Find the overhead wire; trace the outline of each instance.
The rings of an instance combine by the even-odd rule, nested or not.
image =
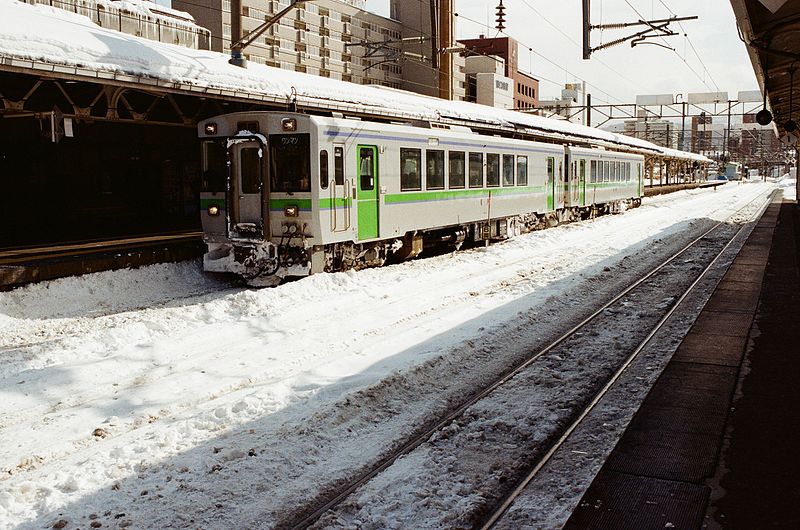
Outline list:
[[[595,84],[589,82],[577,75],[571,72],[563,66],[552,60],[546,56],[536,51],[530,46],[507,33],[504,30],[502,33],[509,37],[513,38],[525,46],[532,53],[540,57],[562,70],[568,75],[574,78],[586,82],[587,86],[592,86],[612,99],[622,103],[622,101],[618,98],[607,92]],[[560,86],[563,84],[560,82],[554,81],[538,74],[535,74],[537,77]],[[471,22],[482,25],[482,23],[460,14],[457,14],[458,17]]]
[[[583,46],[582,44],[578,42],[554,23],[547,17],[529,3],[528,0],[521,0],[523,4],[536,14],[543,20],[557,31],[580,50],[582,50]],[[642,86],[640,82],[629,78],[612,67],[603,60],[595,58],[595,60],[605,67],[610,71],[626,81],[637,85]],[[601,3],[601,10],[602,8],[602,1]]]
[[[660,37],[665,46],[669,48],[704,85],[710,90],[714,90],[706,81],[704,77],[697,73],[697,72],[688,62],[685,57],[681,57],[679,53],[667,43],[664,37]],[[631,4],[629,0],[624,0],[627,5],[639,16],[641,20],[645,20],[646,17],[643,16],[636,7]],[[719,92],[719,88],[707,70],[705,70],[712,82],[717,88]]]
[[[719,92],[719,87],[708,69],[699,53],[697,51],[692,41],[687,32],[684,28],[681,22],[678,22],[678,25],[683,33],[686,40],[692,50],[705,71],[709,78],[717,89]],[[673,16],[677,16],[675,12],[662,0],[658,0],[670,13]]]

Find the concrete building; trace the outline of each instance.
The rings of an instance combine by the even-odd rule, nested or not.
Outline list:
[[[578,109],[585,105],[585,90],[582,84],[574,83],[568,83],[561,91],[561,97],[553,99],[539,100],[538,104],[538,108],[543,116],[559,116],[577,123],[584,123],[585,118],[584,113]]]
[[[244,57],[251,62],[362,84],[378,84],[395,88],[404,88],[401,64],[401,39],[404,28],[400,22],[365,11],[363,0],[316,0],[311,2],[300,3],[244,50]],[[211,31],[211,50],[223,52],[229,51],[231,43],[231,0],[172,0],[173,7],[190,12],[199,23]],[[288,6],[288,0],[242,0],[242,33],[247,34]],[[374,44],[387,43],[373,50],[363,44]]]
[[[623,134],[645,140],[664,147],[675,149],[679,148],[680,123],[677,125],[669,120],[657,119],[654,118],[646,119],[641,118],[636,120],[628,120],[623,123],[625,125]]]
[[[464,72],[466,79],[466,93],[465,100],[489,106],[506,109],[514,109],[515,105],[514,98],[514,81],[504,75],[505,69],[505,63],[502,59],[492,56],[473,56],[465,58]]]
[[[457,41],[468,50],[467,56],[485,56],[496,57],[503,60],[504,66],[504,76],[511,79],[513,84],[513,91],[514,109],[521,110],[537,108],[539,103],[539,84],[538,80],[518,70],[518,42],[510,37],[488,38],[482,35],[477,39],[465,39]]]
[[[456,20],[453,14],[453,0],[439,0],[437,18],[441,20],[437,28],[432,28],[430,13],[427,3],[390,0],[390,17],[401,25],[403,38],[408,39],[403,43],[404,59],[402,69],[403,89],[445,99],[464,100],[466,92],[466,81],[464,71],[464,59],[459,54],[451,52],[455,44]],[[445,54],[439,50],[448,50]]]

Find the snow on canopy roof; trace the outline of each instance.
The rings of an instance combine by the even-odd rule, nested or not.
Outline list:
[[[152,41],[100,27],[84,16],[43,5],[31,5],[13,0],[0,0],[0,54],[5,63],[93,77],[124,76],[138,76],[134,81],[199,92],[208,92],[282,103],[287,103],[295,92],[299,106],[372,114],[397,118],[431,121],[459,121],[468,124],[518,130],[556,139],[586,141],[614,148],[621,148],[687,160],[700,161],[696,155],[663,148],[646,141],[570,122],[460,101],[451,101],[383,87],[367,86],[251,63],[246,69],[230,65],[225,54]],[[73,72],[66,71],[64,66],[75,68]]]

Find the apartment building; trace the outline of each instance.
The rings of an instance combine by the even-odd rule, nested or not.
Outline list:
[[[399,22],[365,11],[363,0],[315,0],[298,4],[243,51],[244,57],[251,62],[362,84],[376,84],[403,89],[400,41],[403,27]],[[228,52],[231,44],[231,0],[173,0],[172,7],[191,13],[199,24],[211,30],[211,50]],[[288,0],[242,0],[242,33],[247,34],[290,5]]]

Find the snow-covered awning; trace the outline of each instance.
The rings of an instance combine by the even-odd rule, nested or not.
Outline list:
[[[479,127],[492,127],[559,140],[594,143],[608,147],[672,158],[704,162],[710,161],[698,155],[663,148],[646,141],[574,123],[466,102],[445,100],[378,86],[366,86],[252,63],[246,69],[230,65],[225,54],[156,42],[99,27],[86,17],[44,5],[30,5],[13,0],[0,0],[0,66],[67,74],[90,79],[115,79],[143,85],[263,101],[285,103],[295,97],[300,107],[366,114],[398,119],[457,123]]]

